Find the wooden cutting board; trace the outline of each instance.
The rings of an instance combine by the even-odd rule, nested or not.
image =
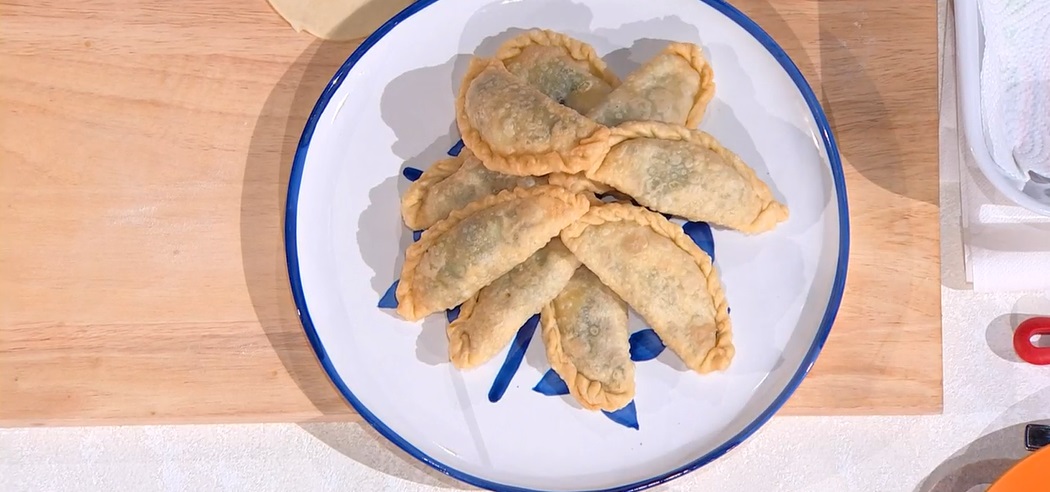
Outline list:
[[[358,43],[323,42],[293,31],[261,0],[167,2],[156,0],[85,0],[70,2],[28,2],[0,6],[0,304],[0,425],[34,425],[341,420],[357,418],[329,383],[305,340],[289,293],[282,238],[282,212],[292,156],[306,118],[323,86]],[[936,3],[874,0],[736,0],[736,4],[774,36],[806,74],[829,115],[845,160],[853,230],[847,290],[835,327],[815,367],[783,412],[793,414],[887,414],[940,412],[942,399],[939,282]],[[374,15],[352,19],[366,32],[378,25]]]

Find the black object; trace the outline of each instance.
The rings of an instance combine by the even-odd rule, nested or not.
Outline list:
[[[1030,451],[1035,451],[1046,446],[1050,446],[1050,425],[1028,424],[1025,428],[1025,446]]]

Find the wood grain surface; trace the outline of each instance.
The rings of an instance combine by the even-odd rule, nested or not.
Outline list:
[[[0,9],[0,289],[0,426],[40,425],[341,420],[357,418],[327,380],[304,338],[288,288],[282,234],[284,196],[294,150],[306,118],[324,85],[358,43],[323,42],[293,31],[261,0],[163,2],[154,0],[81,0],[69,2],[2,2]],[[797,414],[929,413],[941,410],[941,375],[937,123],[937,38],[935,2],[737,0],[732,2],[753,17],[786,49],[807,76],[828,113],[845,159],[853,232],[846,296],[832,334],[813,370],[783,412]],[[367,32],[387,13],[372,10],[350,20]]]

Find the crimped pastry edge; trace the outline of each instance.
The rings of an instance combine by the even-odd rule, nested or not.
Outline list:
[[[459,170],[472,155],[469,149],[464,148],[458,156],[444,158],[437,161],[424,171],[421,177],[410,185],[402,197],[401,204],[402,218],[407,227],[416,230],[425,229],[431,225],[425,222],[421,216],[421,209],[430,189]]]
[[[481,211],[507,201],[542,195],[547,195],[561,199],[568,205],[580,207],[585,211],[590,207],[590,201],[583,195],[574,193],[554,185],[542,185],[528,188],[519,187],[501,191],[472,202],[465,207],[455,211],[423,232],[419,240],[410,245],[406,251],[400,279],[395,295],[398,301],[397,313],[408,321],[417,321],[433,312],[419,312],[413,294],[415,283],[414,271],[427,251],[439,237],[460,223],[463,219]]]
[[[587,213],[573,224],[562,230],[561,238],[567,247],[575,253],[580,235],[590,226],[600,225],[608,222],[629,221],[648,227],[658,234],[670,239],[679,247],[689,253],[705,278],[715,309],[715,346],[710,349],[698,367],[689,367],[700,373],[706,373],[727,368],[735,354],[735,348],[732,343],[732,326],[728,311],[728,306],[718,273],[709,256],[704,252],[677,226],[659,214],[633,205],[618,203],[611,203],[599,206],[592,206]]]
[[[714,152],[731,164],[736,171],[747,180],[763,203],[762,207],[751,223],[734,227],[726,224],[719,224],[750,234],[760,233],[773,229],[776,225],[789,217],[788,208],[773,197],[771,190],[741,158],[718,142],[713,136],[700,130],[694,130],[680,125],[651,121],[631,121],[612,128],[611,146],[636,138],[651,138],[665,140],[686,141],[695,143]]]
[[[568,56],[575,60],[586,62],[591,69],[591,73],[613,87],[620,85],[621,81],[608,67],[606,63],[599,57],[592,46],[584,42],[564,34],[546,29],[531,29],[503,43],[497,50],[495,58],[503,62],[517,56],[529,46],[535,45],[559,47],[563,48]]]
[[[541,331],[548,360],[552,368],[565,382],[571,394],[581,406],[589,410],[603,410],[611,412],[623,408],[634,398],[635,388],[633,379],[629,391],[622,393],[613,393],[607,390],[601,382],[590,379],[579,371],[571,360],[564,352],[561,346],[561,334],[557,319],[557,310],[552,299],[541,311]]]
[[[585,193],[602,194],[614,191],[611,187],[588,178],[581,173],[572,174],[559,172],[548,175],[548,181],[550,184],[560,186],[576,193]]]
[[[450,362],[458,369],[471,369],[487,362],[490,359],[480,360],[471,357],[476,353],[470,350],[470,337],[460,327],[469,322],[472,318],[479,301],[482,292],[487,286],[473,295],[461,305],[459,315],[456,320],[452,321],[445,330],[449,344],[449,354]],[[572,272],[582,264],[563,244],[559,247],[564,248],[576,265]],[[544,248],[550,247],[553,240],[561,243],[560,237],[554,236]],[[541,303],[540,309],[551,301],[549,300]],[[560,293],[564,286],[564,284],[556,290]],[[566,285],[572,274],[565,278]],[[531,315],[521,320],[523,324]]]
[[[471,84],[481,73],[490,68],[503,71],[507,76],[517,78],[507,70],[503,63],[495,59],[484,59],[476,57],[472,59],[460,86],[456,101],[456,123],[465,145],[491,170],[517,176],[540,176],[555,172],[577,173],[597,166],[608,152],[610,132],[609,128],[595,123],[596,127],[593,133],[576,141],[576,146],[565,155],[553,150],[539,154],[526,154],[502,155],[493,150],[473,125],[466,109],[466,96]],[[575,111],[552,100],[521,80],[521,84],[534,91],[552,104],[567,111]]]
[[[694,44],[677,42],[670,44],[664,49],[664,53],[677,55],[685,59],[698,74],[700,78],[700,84],[692,106],[687,116],[685,125],[690,128],[696,128],[702,120],[709,102],[713,99],[715,92],[715,86],[713,69],[704,56],[700,47]]]

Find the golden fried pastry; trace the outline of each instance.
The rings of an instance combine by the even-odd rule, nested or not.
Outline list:
[[[610,186],[633,197],[638,203],[657,211],[682,217],[689,220],[707,222],[749,233],[766,232],[788,218],[788,208],[775,200],[769,188],[740,158],[720,144],[710,134],[676,125],[654,122],[627,122],[613,129],[612,148],[601,164],[586,174],[588,178]]]
[[[417,230],[425,229],[445,218],[452,212],[466,206],[471,202],[506,189],[521,187],[528,187],[544,183],[547,179],[540,177],[524,177],[512,176],[488,170],[468,149],[463,149],[458,156],[440,160],[424,171],[421,177],[410,185],[401,200],[402,216],[407,227]]]
[[[472,368],[487,362],[507,345],[524,322],[537,313],[561,291],[580,264],[576,258],[557,237],[544,247],[509,272],[482,289],[462,304],[458,318],[449,325],[447,331],[450,359],[454,366],[461,369]]]
[[[532,29],[500,45],[495,58],[503,62],[508,70],[555,101],[560,102],[581,113],[585,113],[607,97],[620,82],[590,45],[561,33],[548,30]]]
[[[554,172],[576,173],[590,168],[599,163],[608,150],[609,129],[556,102],[508,71],[500,61],[474,58],[463,80],[456,102],[457,124],[466,146],[491,170],[517,176],[544,175]]]
[[[731,327],[726,300],[720,280],[709,256],[697,247],[682,230],[659,214],[636,206],[619,203],[592,206],[582,218],[561,232],[562,241],[599,279],[640,314],[673,352],[679,356],[691,370],[703,373],[724,369],[729,365],[735,352],[732,342]]]
[[[607,98],[586,114],[601,125],[614,126],[626,121],[659,121],[683,124],[691,128],[698,126],[715,91],[713,71],[697,45],[686,43],[670,43],[663,51],[627,77],[620,86],[613,90]]]
[[[515,188],[475,201],[424,231],[420,239],[407,249],[396,296],[398,303],[397,312],[405,319],[415,321],[429,314],[457,306],[528,258],[545,245],[565,227],[574,222],[586,212],[591,203],[584,195],[572,193],[559,187],[545,185],[529,188]]]
[[[627,304],[605,285],[587,267],[579,267],[562,292],[543,309],[541,316],[542,333],[548,358],[552,367],[566,383],[572,396],[586,409],[614,411],[627,405],[635,396],[634,364],[630,357]]]

